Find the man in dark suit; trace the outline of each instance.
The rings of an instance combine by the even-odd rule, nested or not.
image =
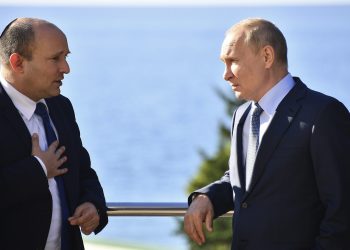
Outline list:
[[[212,220],[230,210],[234,210],[232,250],[304,250],[308,249],[341,250],[350,250],[350,114],[343,104],[333,98],[309,89],[300,79],[289,75],[287,67],[287,47],[285,39],[280,30],[270,22],[262,19],[248,19],[240,22],[228,30],[222,46],[221,58],[225,65],[224,79],[229,82],[237,97],[249,101],[239,107],[233,115],[231,150],[228,170],[221,179],[191,194],[189,198],[189,207],[184,220],[184,229],[189,236],[200,245],[206,241],[201,224],[205,223],[207,230],[212,231]]]
[[[80,229],[84,234],[97,233],[103,229],[107,223],[106,204],[102,188],[95,172],[91,167],[89,155],[82,144],[72,105],[68,99],[60,94],[60,87],[65,74],[70,71],[66,58],[69,53],[67,40],[63,32],[53,24],[43,20],[28,18],[20,18],[11,22],[4,30],[0,38],[1,73],[0,80],[0,189],[1,196],[0,211],[0,248],[6,250],[59,250],[75,250],[84,249]]]

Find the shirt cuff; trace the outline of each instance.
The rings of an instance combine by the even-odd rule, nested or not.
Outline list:
[[[46,176],[47,176],[47,170],[45,165],[41,159],[39,157],[35,156],[34,156],[39,162],[44,171]]]

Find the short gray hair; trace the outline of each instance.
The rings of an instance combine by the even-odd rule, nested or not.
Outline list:
[[[257,52],[266,45],[270,45],[274,49],[276,57],[276,61],[286,66],[288,65],[287,52],[287,44],[284,36],[282,33],[273,23],[263,19],[257,18],[250,18],[241,21],[230,28],[226,33],[226,35],[237,30],[237,29],[242,28],[245,35],[245,43],[252,47],[255,52]]]

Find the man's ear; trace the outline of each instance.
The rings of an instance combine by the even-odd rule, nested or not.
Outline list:
[[[17,53],[14,53],[10,55],[9,62],[11,69],[16,72],[23,72],[23,57]]]
[[[266,70],[267,69],[271,68],[275,60],[275,54],[274,50],[271,45],[267,45],[263,47],[262,52],[263,57],[265,65]]]

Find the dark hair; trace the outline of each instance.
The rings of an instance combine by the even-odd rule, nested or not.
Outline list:
[[[20,54],[23,57],[31,61],[32,55],[32,51],[34,43],[35,36],[32,23],[30,22],[20,22],[15,19],[7,25],[1,34],[0,39],[0,53],[1,59],[4,63],[8,63],[9,58],[11,54],[16,53]]]

